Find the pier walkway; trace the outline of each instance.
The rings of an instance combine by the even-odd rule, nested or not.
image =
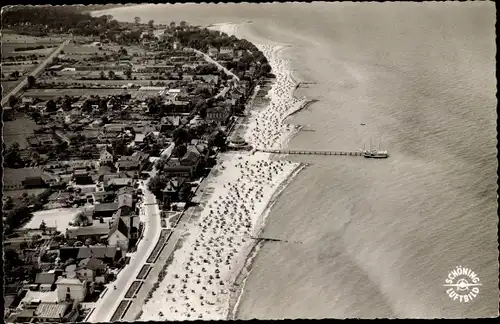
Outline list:
[[[362,152],[358,151],[319,151],[297,150],[290,150],[268,149],[255,149],[255,151],[276,154],[284,154],[289,155],[287,154],[308,155],[333,155],[354,156],[363,156]]]

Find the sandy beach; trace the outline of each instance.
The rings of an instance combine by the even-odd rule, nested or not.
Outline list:
[[[248,272],[242,270],[252,263],[247,261],[250,252],[258,250],[255,239],[263,228],[273,202],[286,185],[304,166],[297,163],[271,160],[270,154],[256,152],[229,152],[220,155],[219,159],[206,190],[212,192],[200,216],[186,228],[187,237],[181,248],[174,252],[173,263],[167,268],[167,274],[149,302],[144,305],[140,321],[185,320],[219,320],[229,318],[237,304],[243,285],[234,286],[235,281],[242,282]],[[284,122],[287,116],[301,107],[307,101],[294,98],[293,93],[296,85],[287,66],[287,62],[279,58],[279,52],[285,48],[281,46],[258,45],[271,64],[276,79],[269,93],[270,104],[264,109],[252,111],[249,117],[249,124],[242,137],[255,148],[281,148],[298,129]],[[233,23],[216,27],[230,34],[234,34],[236,27]]]

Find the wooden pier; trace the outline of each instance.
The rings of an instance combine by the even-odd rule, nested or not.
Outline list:
[[[296,150],[286,150],[266,149],[256,149],[256,151],[261,152],[276,154],[282,154],[289,155],[287,154],[302,155],[331,155],[352,156],[363,156],[362,152],[358,151],[353,152],[349,151],[318,151]]]

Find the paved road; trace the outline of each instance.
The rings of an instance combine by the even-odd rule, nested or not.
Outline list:
[[[58,55],[65,45],[69,44],[70,40],[66,40],[50,55],[33,71],[29,74],[29,76],[33,76],[35,77],[41,72],[45,69],[45,68],[52,60],[54,58]],[[1,105],[3,106],[8,102],[8,98],[13,95],[16,95],[26,84],[27,86],[27,78],[26,76],[22,82],[20,83],[7,94],[2,97]]]
[[[155,196],[148,190],[146,184],[139,186],[144,194],[144,199],[141,208],[141,212],[146,212],[146,221],[143,238],[138,244],[137,250],[131,257],[130,262],[118,275],[116,280],[107,285],[109,289],[105,296],[96,303],[94,312],[87,321],[90,322],[109,322],[120,302],[124,297],[131,284],[134,282],[142,267],[153,250],[161,234],[161,223],[159,207],[155,202]],[[152,177],[157,173],[153,167]],[[116,291],[113,287],[116,286]]]
[[[225,67],[213,59],[207,54],[195,49],[191,49],[195,52],[204,56],[207,61],[216,65],[221,69],[225,71],[227,74],[231,76],[238,81],[240,81],[240,80],[234,73],[230,71]]]

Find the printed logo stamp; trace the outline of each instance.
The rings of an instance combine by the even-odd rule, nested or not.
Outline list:
[[[482,285],[478,276],[472,269],[465,268],[461,266],[457,266],[454,270],[450,271],[445,281],[444,287],[451,287],[446,290],[447,295],[453,300],[457,300],[461,303],[465,302],[466,303],[471,302],[479,293],[479,289],[478,287]]]

